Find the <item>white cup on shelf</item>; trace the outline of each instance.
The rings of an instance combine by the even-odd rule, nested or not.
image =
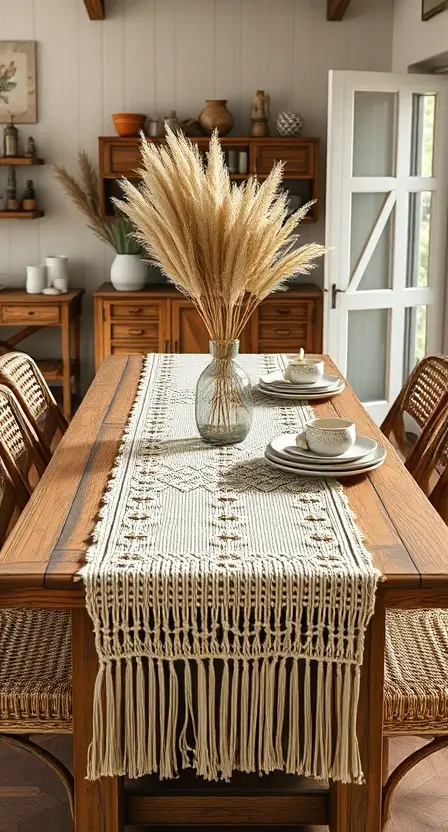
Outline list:
[[[26,289],[27,293],[34,294],[41,293],[47,284],[46,265],[30,265],[25,268],[27,273],[26,280]]]

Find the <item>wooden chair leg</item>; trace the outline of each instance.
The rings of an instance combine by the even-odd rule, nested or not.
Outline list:
[[[416,750],[396,767],[387,780],[383,788],[382,825],[383,830],[389,816],[391,798],[398,784],[409,771],[416,765],[432,754],[448,746],[448,738],[446,735],[435,738],[425,746]]]
[[[387,783],[389,772],[389,736],[383,736],[383,764],[382,771],[383,781],[383,785]]]

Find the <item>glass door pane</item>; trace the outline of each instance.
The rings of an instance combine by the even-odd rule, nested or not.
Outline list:
[[[373,310],[348,311],[347,367],[347,378],[362,402],[381,401],[387,399],[387,366],[388,344],[389,310],[385,309],[371,309]]]
[[[373,230],[379,218],[388,194],[380,193],[352,193],[352,218],[350,264],[352,276],[371,236]],[[390,215],[358,286],[358,290],[385,289],[391,288],[392,280],[392,248],[394,213],[395,208]]]
[[[406,287],[429,287],[429,260],[432,193],[428,191],[409,193],[409,215],[408,248]]]
[[[396,132],[397,110],[397,94],[388,92],[355,91],[354,111],[353,176],[394,176],[396,163]]]
[[[433,177],[434,159],[434,145],[435,129],[436,107],[436,95],[417,94],[413,94],[412,113],[412,133],[411,156],[411,176],[428,177]]]
[[[416,365],[426,354],[427,332],[427,307],[422,305],[420,306],[407,308],[405,312],[405,337],[403,378],[407,378]]]

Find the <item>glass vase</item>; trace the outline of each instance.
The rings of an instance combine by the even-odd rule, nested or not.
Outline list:
[[[210,341],[210,353],[213,359],[200,376],[197,383],[195,412],[197,428],[202,439],[206,442],[214,444],[233,444],[243,441],[249,432],[252,423],[253,407],[249,377],[236,361],[239,349],[239,340],[231,342]]]

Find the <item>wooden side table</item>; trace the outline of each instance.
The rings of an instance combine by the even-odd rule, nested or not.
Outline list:
[[[74,289],[64,294],[55,295],[29,294],[22,290],[18,291],[6,289],[0,292],[0,327],[24,327],[5,340],[0,340],[0,352],[15,350],[22,341],[44,328],[56,326],[61,329],[61,358],[38,360],[39,366],[48,382],[61,381],[63,396],[63,412],[69,420],[72,413],[72,393],[80,396],[80,344],[79,327],[83,290]]]

